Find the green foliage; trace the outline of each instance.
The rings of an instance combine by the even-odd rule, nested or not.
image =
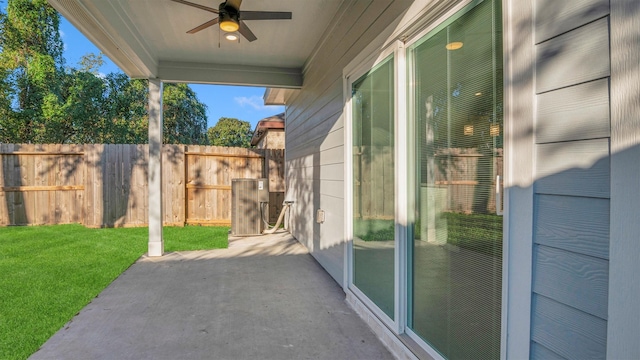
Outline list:
[[[86,72],[94,74],[98,76],[100,67],[104,64],[102,53],[98,54],[89,53],[82,56],[79,62],[81,72]]]
[[[98,70],[104,62],[101,54],[87,54],[82,57],[78,68],[64,68],[63,47],[58,28],[61,16],[44,0],[9,0],[6,14],[0,13],[0,143],[146,143],[148,139],[148,80],[131,80],[121,72],[100,76]],[[191,88],[185,84],[164,84],[164,143],[207,144],[206,127],[206,105],[200,102]]]
[[[53,226],[0,227],[0,315],[0,359],[23,359],[27,358],[147,250],[148,228],[89,229],[79,225],[57,225]],[[164,235],[167,251],[201,250],[227,247],[228,227],[164,227]]]
[[[354,235],[359,238],[365,241],[383,241],[394,240],[395,236],[395,225],[394,220],[390,220],[372,219],[368,220],[360,219],[354,219]]]
[[[488,255],[498,257],[502,255],[502,217],[492,214],[465,214],[449,212],[443,214],[447,222],[448,236],[448,243],[456,246]]]
[[[164,143],[175,144],[191,144],[189,143],[203,144],[207,144],[207,134],[206,130],[207,120],[206,112],[207,108],[206,105],[199,102],[194,91],[187,84],[181,83],[170,83],[164,85],[163,96],[163,104],[165,109],[163,114],[164,138]]]
[[[45,134],[41,138],[42,142],[51,143],[88,143],[99,142],[104,131],[102,95],[104,91],[104,85],[101,79],[90,73],[73,70],[70,74],[64,74],[61,79],[61,91],[59,96],[46,96],[42,105],[43,114],[46,120],[45,125]]]
[[[444,212],[440,214],[446,223],[447,237],[447,243],[456,246],[481,253],[491,256],[501,256],[502,252],[502,217],[494,214],[466,214],[450,212]],[[393,220],[365,219],[354,219],[354,236],[366,241],[386,241],[395,239],[394,227],[395,225]],[[414,227],[414,237],[420,240],[420,222],[418,221]]]
[[[135,143],[133,144],[146,143],[148,140],[148,123],[147,118],[148,88],[147,81],[141,80],[132,80],[122,73],[112,73],[107,75],[104,80],[106,88],[103,103],[105,110],[104,127],[108,129],[97,143]]]
[[[0,72],[2,87],[0,103],[3,108],[3,116],[0,120],[0,141],[6,141],[5,136],[10,135],[18,142],[43,142],[45,135],[45,118],[41,106],[45,98],[59,95],[59,81],[64,63],[63,55],[63,46],[58,29],[61,16],[44,0],[9,0],[7,6],[7,14],[0,14]]]
[[[246,121],[242,121],[234,118],[221,117],[216,125],[208,129],[207,133],[210,145],[218,146],[237,147],[247,148],[251,147],[251,139],[253,135],[250,123]]]

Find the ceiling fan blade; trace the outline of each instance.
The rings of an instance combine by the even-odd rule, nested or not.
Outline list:
[[[230,6],[237,10],[238,11],[239,11],[242,0],[227,0],[225,3],[225,8],[226,6]]]
[[[288,19],[292,19],[292,12],[281,12],[259,11],[240,11],[240,18],[243,20],[271,20]]]
[[[219,22],[219,18],[215,17],[217,18],[215,18],[200,25],[188,31],[187,32],[187,33],[192,34],[196,33],[202,30],[212,26],[218,23]]]
[[[220,10],[198,4],[183,0],[170,0],[181,4],[182,4],[190,6],[203,10],[218,14]]]
[[[239,22],[239,27],[238,32],[241,34],[250,42],[257,40],[257,38],[245,23],[241,20]]]

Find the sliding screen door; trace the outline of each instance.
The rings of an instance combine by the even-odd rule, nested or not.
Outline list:
[[[412,123],[415,134],[416,213],[412,242],[409,247],[409,304],[408,325],[414,332],[446,358],[459,359],[499,359],[501,331],[502,218],[498,215],[501,204],[496,201],[496,177],[502,175],[502,89],[501,18],[499,1],[486,0],[469,6],[411,46],[408,51]]]
[[[353,143],[353,254],[352,264],[353,285],[379,307],[389,318],[394,319],[394,231],[395,227],[394,162],[394,65],[392,57],[387,59],[353,83],[351,105],[352,109]]]

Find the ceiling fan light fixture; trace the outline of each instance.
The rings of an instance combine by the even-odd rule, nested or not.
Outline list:
[[[217,16],[186,32],[189,34],[195,34],[217,24],[219,27],[219,40],[224,34],[231,33],[237,33],[238,41],[241,36],[249,42],[257,41],[257,38],[250,28],[244,21],[249,20],[253,21],[258,20],[292,20],[292,13],[283,11],[245,11],[241,17],[241,12],[240,7],[243,0],[225,0],[219,4],[218,9],[213,8],[189,1],[185,0],[169,0],[171,1],[216,14]]]
[[[224,35],[225,39],[231,41],[235,41],[239,40],[239,35],[235,32],[229,32]]]
[[[237,12],[228,10],[223,7],[222,3],[219,15],[220,20],[219,22],[219,26],[222,31],[229,32],[233,32],[238,31],[239,27],[239,22]]]
[[[239,28],[239,24],[238,22],[231,18],[221,20],[219,25],[220,29],[226,32],[234,32],[238,30]]]

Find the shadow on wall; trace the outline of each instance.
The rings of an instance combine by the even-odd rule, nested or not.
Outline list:
[[[289,140],[287,144],[287,153],[295,157],[287,160],[287,175],[289,186],[287,200],[294,200],[292,230],[294,234],[302,234],[309,237],[300,239],[318,259],[324,256],[319,252],[325,244],[320,242],[322,232],[329,226],[339,226],[343,218],[350,214],[337,214],[327,213],[327,221],[322,225],[315,223],[315,211],[325,205],[320,197],[330,198],[321,187],[332,177],[328,164],[323,163],[323,152],[329,150],[322,147],[331,132],[338,132],[342,130],[334,130],[343,115],[340,109],[342,96],[334,97],[333,89],[341,86],[341,80],[332,81],[331,74],[317,75],[312,68],[307,78],[315,82],[305,86],[305,90],[287,101],[293,106],[287,108],[287,139],[296,139],[303,136],[307,140],[302,144]],[[510,84],[515,92],[531,92],[536,62],[509,64],[515,67]],[[543,26],[551,31],[563,33],[567,22],[562,16],[563,12],[557,10],[558,6],[564,6],[561,2],[545,1],[545,18],[550,20]],[[594,2],[593,6],[587,7],[571,16],[580,19],[600,18],[603,9],[608,11],[608,2]],[[512,141],[519,142],[529,147],[534,133],[533,125],[518,128],[510,136]],[[515,33],[509,35],[514,39],[527,38],[532,32],[533,16],[514,25]],[[524,104],[511,104],[510,116],[515,119],[526,119],[532,117],[531,101]],[[512,56],[528,58],[533,49],[530,42],[523,41],[513,43]],[[566,49],[556,47],[540,54],[541,59],[552,58]],[[541,183],[549,183],[558,181],[563,177],[553,178],[547,173],[548,179]],[[325,108],[338,109],[330,113],[317,110]],[[346,65],[338,62],[334,67],[341,69]],[[321,49],[333,55],[334,49]],[[553,172],[560,173],[566,170],[549,169]],[[533,184],[515,184],[524,188]],[[561,130],[568,132],[572,131],[570,126]],[[310,103],[307,108],[299,108],[295,105],[301,106]],[[349,174],[344,174],[344,178],[348,180]],[[560,47],[570,45],[564,42]],[[332,266],[324,263],[325,268]],[[323,241],[328,241],[323,234]]]

